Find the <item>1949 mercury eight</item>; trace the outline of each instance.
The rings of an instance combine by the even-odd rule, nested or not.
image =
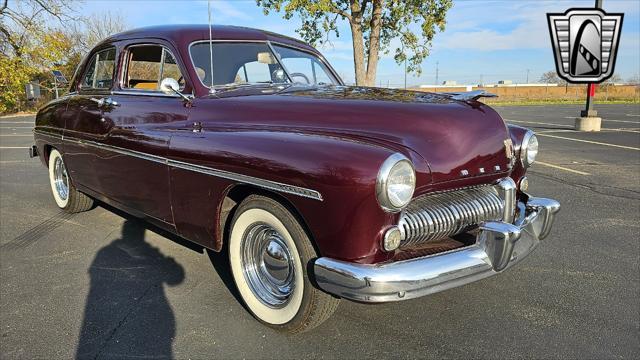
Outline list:
[[[437,94],[397,90],[346,86],[318,50],[300,41],[268,32],[238,27],[214,26],[211,41],[208,26],[163,26],[130,31],[112,36],[96,46],[78,68],[68,95],[46,105],[37,115],[32,152],[48,167],[53,197],[60,208],[73,213],[91,209],[95,198],[214,251],[228,251],[232,276],[248,309],[261,322],[290,333],[313,328],[331,316],[341,298],[364,302],[386,302],[410,299],[455,287],[499,273],[526,257],[549,233],[560,203],[528,195],[526,171],[538,154],[538,140],[530,130],[506,124],[495,111],[477,100],[481,93]]]

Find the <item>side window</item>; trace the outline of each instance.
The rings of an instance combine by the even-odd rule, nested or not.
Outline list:
[[[82,88],[87,89],[107,89],[111,88],[113,81],[115,65],[115,48],[110,48],[99,52],[94,55],[88,64],[87,69],[83,78]]]
[[[185,82],[184,78],[174,57],[170,52],[164,49],[164,57],[163,70],[162,74],[161,79],[168,78],[172,78],[178,81],[180,87],[180,91],[184,89]]]
[[[323,64],[319,60],[317,56],[298,50],[278,45],[273,45],[282,63],[289,73],[293,82],[304,84],[326,85],[339,84],[330,74],[330,70]]]
[[[171,77],[178,80],[182,90],[184,87],[184,81],[176,61],[173,55],[161,46],[152,45],[130,47],[128,54],[128,64],[127,64],[123,87],[131,89],[153,91],[159,91],[160,82],[164,78]]]
[[[282,58],[281,60],[286,69],[288,70],[294,82],[305,84],[315,84],[316,82],[314,64],[312,59],[304,58],[300,57],[296,58],[294,56],[289,58]]]

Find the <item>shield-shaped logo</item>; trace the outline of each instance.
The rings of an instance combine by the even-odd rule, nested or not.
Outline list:
[[[608,14],[599,9],[574,9],[567,10],[564,14],[553,13],[547,14],[550,33],[555,55],[556,68],[559,76],[567,81],[575,83],[598,83],[604,81],[613,74],[623,18],[623,13]]]

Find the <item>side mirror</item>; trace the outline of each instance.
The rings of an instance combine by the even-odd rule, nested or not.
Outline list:
[[[179,83],[175,79],[171,78],[165,78],[161,81],[160,85],[160,89],[164,94],[171,95],[176,94],[178,95],[186,101],[191,103],[191,99],[183,94],[179,91],[180,87]]]
[[[165,78],[161,81],[160,88],[160,89],[163,93],[168,94],[172,94],[179,93],[179,84],[176,79],[170,78]]]

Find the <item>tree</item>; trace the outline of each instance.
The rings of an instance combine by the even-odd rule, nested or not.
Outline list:
[[[297,31],[303,39],[313,45],[327,43],[332,33],[339,37],[338,20],[346,20],[350,26],[352,38],[356,83],[360,85],[373,86],[375,82],[380,53],[389,53],[393,40],[399,40],[399,46],[396,46],[394,58],[399,65],[407,60],[408,71],[419,75],[421,71],[421,64],[429,54],[432,41],[438,30],[442,32],[445,28],[445,15],[452,5],[452,0],[256,0],[257,4],[262,7],[266,15],[271,11],[284,11],[284,19],[291,19],[295,13],[302,19],[302,25]],[[420,30],[416,31],[417,26]]]
[[[119,13],[109,12],[78,19],[72,8],[75,0],[0,0],[0,113],[19,110],[24,99],[25,85],[31,81],[38,81],[46,90],[52,81],[51,69],[59,69],[70,79],[84,54],[98,42],[109,35],[126,29],[126,25]]]
[[[121,12],[115,12],[107,11],[90,15],[90,16],[81,18],[71,26],[67,28],[65,35],[73,41],[73,48],[65,63],[60,67],[61,71],[69,77],[71,77],[84,56],[96,45],[101,41],[114,34],[127,30],[129,27]]]
[[[27,0],[15,1],[1,0],[0,8],[0,113],[19,109],[26,83],[34,79],[38,73],[48,70],[57,62],[65,59],[71,47],[71,42],[58,30],[51,26],[55,23],[65,24],[73,20],[71,6],[71,0]]]
[[[614,74],[602,83],[601,86],[610,86],[612,85],[621,83],[623,81],[621,77],[617,74],[614,73]]]
[[[539,78],[539,82],[547,84],[557,84],[562,86],[566,85],[566,81],[562,79],[557,75],[556,71],[549,71],[544,73],[543,73],[540,79]]]
[[[107,11],[105,12],[96,13],[82,19],[75,28],[78,44],[84,52],[90,51],[96,44],[114,34],[127,30],[129,27],[121,12],[115,12]]]

